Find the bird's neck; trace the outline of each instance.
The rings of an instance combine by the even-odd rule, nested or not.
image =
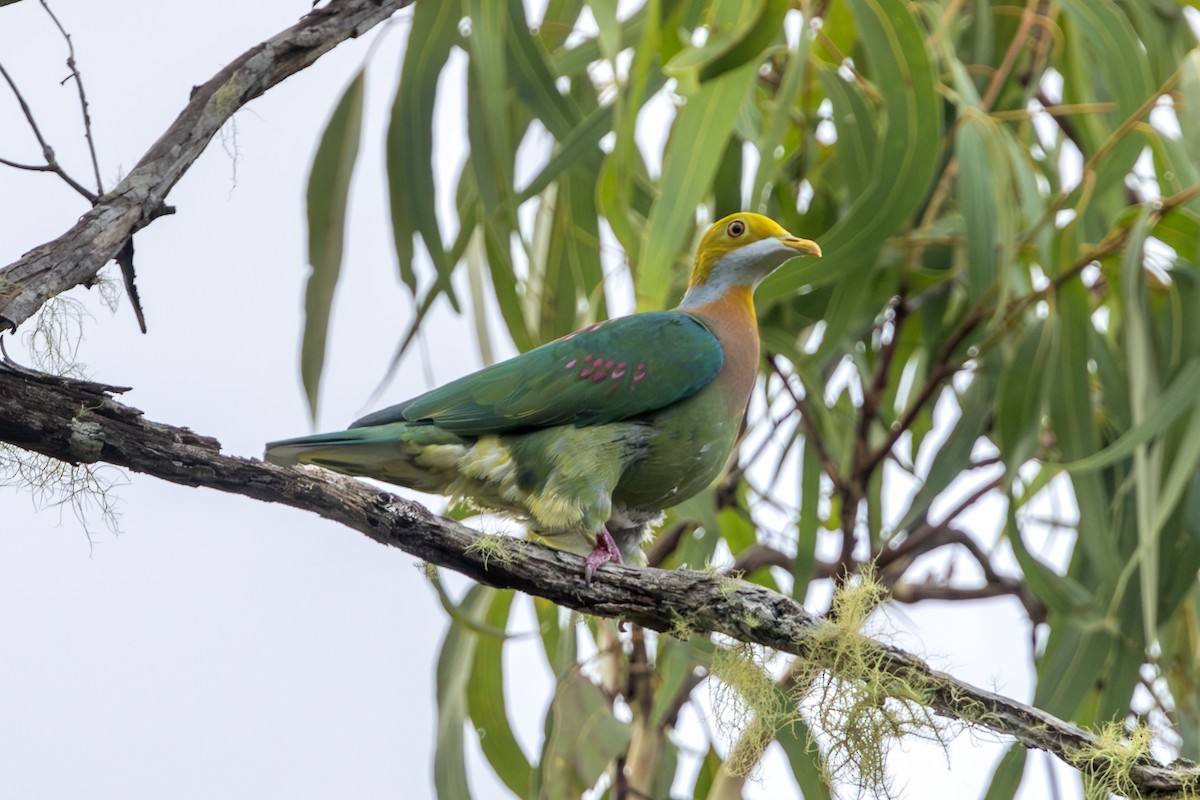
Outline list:
[[[697,316],[710,330],[722,345],[724,363],[716,381],[726,401],[729,412],[739,414],[744,411],[757,375],[759,356],[759,337],[753,299],[753,289],[749,286],[728,286],[725,291],[703,302],[687,302],[694,292],[690,290],[678,309]]]
[[[690,283],[686,292],[678,307],[687,310],[733,300],[739,303],[747,304],[753,318],[753,294],[755,282],[748,280],[730,268],[718,271],[709,271],[701,283]],[[698,264],[692,270],[693,282],[698,273],[702,271]]]

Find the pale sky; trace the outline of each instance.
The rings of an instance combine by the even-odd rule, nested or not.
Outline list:
[[[87,517],[91,537],[69,509],[37,508],[26,491],[0,490],[0,796],[18,798],[292,797],[420,798],[432,795],[434,667],[447,620],[415,559],[313,515],[206,490],[188,489],[130,474],[115,487],[121,533],[113,535],[95,513]],[[150,333],[141,335],[125,298],[114,316],[91,291],[71,292],[89,310],[77,357],[95,380],[136,387],[122,399],[155,419],[217,437],[232,455],[259,456],[264,441],[310,431],[296,368],[305,261],[304,190],[308,164],[329,111],[377,34],[347,44],[244,109],[224,139],[213,144],[167,199],[179,209],[136,236],[138,281]],[[106,189],[137,160],[184,106],[189,91],[245,49],[292,23],[309,8],[308,0],[215,1],[194,5],[127,0],[105,3],[58,0],[52,6],[71,34],[86,84]],[[408,27],[406,11],[394,20],[371,61],[363,148],[354,188],[351,226],[326,373],[320,428],[339,428],[362,412],[412,312],[391,252],[382,164],[383,123]],[[1013,601],[965,605],[926,604],[890,614],[902,642],[965,680],[1029,700],[1029,624]],[[0,60],[21,86],[63,164],[84,183],[89,175],[73,85],[63,86],[65,46],[35,0],[0,8]],[[53,177],[0,168],[0,264],[65,231],[87,204]],[[958,736],[947,759],[928,745],[906,741],[892,759],[897,789],[911,797],[977,797],[1001,751],[990,739]],[[441,312],[427,362],[409,357],[381,404],[402,399],[479,366],[471,321]],[[507,693],[518,737],[535,758],[552,684],[543,660],[529,638],[509,647]],[[7,89],[0,90],[0,156],[32,163],[39,153]],[[753,798],[795,797],[776,753],[747,792]],[[452,159],[462,132],[461,101],[441,109],[438,134],[443,161]],[[472,744],[472,777],[476,798],[508,797]],[[1028,799],[1045,795],[1046,756],[1031,755]],[[533,628],[524,601],[513,629]],[[28,323],[8,346],[20,359]],[[678,741],[699,742],[696,722]],[[991,531],[996,520],[974,520]]]

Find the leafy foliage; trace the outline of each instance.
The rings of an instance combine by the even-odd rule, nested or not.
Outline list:
[[[813,583],[872,565],[897,601],[1015,595],[1050,632],[1039,658],[1036,705],[1058,716],[1097,726],[1141,714],[1181,756],[1200,757],[1200,471],[1200,334],[1192,319],[1200,303],[1200,61],[1195,3],[1080,0],[1012,6],[995,0],[647,1],[620,12],[612,0],[550,0],[536,20],[520,0],[417,1],[387,137],[393,227],[401,277],[414,293],[414,319],[399,358],[437,297],[459,305],[450,281],[455,270],[472,270],[475,309],[492,297],[516,346],[525,350],[624,307],[661,309],[678,297],[688,245],[707,221],[739,208],[759,211],[823,245],[825,257],[775,275],[759,292],[763,340],[769,354],[740,457],[719,486],[674,510],[650,557],[663,567],[733,558],[749,579],[805,593]],[[464,724],[487,731],[482,750],[500,779],[518,796],[553,796],[599,783],[618,797],[626,786],[660,797],[679,765],[669,733],[711,667],[713,642],[635,634],[614,675],[576,664],[584,636],[604,652],[610,632],[536,605],[546,657],[560,683],[547,718],[545,748],[536,762],[515,741],[502,700],[501,633],[510,626],[511,597],[474,587],[456,608],[439,667],[438,789],[441,797],[465,797]],[[467,158],[454,187],[458,232],[444,240],[434,213],[433,109],[454,52],[466,54]],[[774,731],[807,798],[830,794],[829,779],[794,727]],[[341,222],[310,196],[310,227],[324,233],[309,292],[334,284]],[[692,796],[714,800],[740,792],[721,759],[745,754],[718,740],[702,760]],[[313,174],[348,175],[350,94],[327,131]],[[999,765],[988,796],[1010,796],[1021,780],[1024,753],[1015,750]],[[965,566],[930,583],[907,577],[945,549]],[[962,516],[985,501],[1008,509],[995,530],[968,530]],[[306,353],[323,352],[324,325],[319,315],[306,331]],[[1050,533],[1065,533],[1073,543],[1068,561],[1054,561]],[[629,712],[625,722],[611,712],[617,696]],[[586,726],[596,734],[584,743],[571,737]],[[1133,700],[1143,682],[1155,698]]]

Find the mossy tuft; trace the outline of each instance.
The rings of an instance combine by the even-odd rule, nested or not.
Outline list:
[[[1121,723],[1113,722],[1107,724],[1096,733],[1096,743],[1076,750],[1068,755],[1068,761],[1082,773],[1086,800],[1105,800],[1114,794],[1129,798],[1141,798],[1146,796],[1131,777],[1131,771],[1136,766],[1153,762],[1150,749],[1155,736],[1148,727],[1140,724],[1128,730]],[[1196,798],[1200,787],[1190,786],[1177,797]]]
[[[484,569],[487,570],[489,562],[493,559],[502,564],[510,564],[516,561],[524,542],[511,537],[491,534],[482,534],[464,550],[464,554],[476,554],[480,556]]]

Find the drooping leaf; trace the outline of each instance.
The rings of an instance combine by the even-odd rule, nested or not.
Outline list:
[[[1107,467],[1131,457],[1137,447],[1145,445],[1161,434],[1176,422],[1181,414],[1194,409],[1196,400],[1200,393],[1200,362],[1194,361],[1181,370],[1169,387],[1163,391],[1138,425],[1129,428],[1115,441],[1098,453],[1060,466],[1072,473],[1082,473]]]
[[[779,173],[785,162],[776,155],[781,152],[787,157],[787,149],[783,144],[789,133],[793,133],[797,104],[801,99],[809,72],[810,56],[810,38],[801,35],[797,48],[786,52],[787,59],[780,85],[756,143],[760,162],[755,172],[747,208],[765,212],[765,189]]]
[[[629,744],[631,733],[630,727],[614,718],[608,701],[598,687],[577,671],[571,671],[560,680],[548,714],[545,746],[538,770],[540,778],[539,797],[577,797],[593,785],[616,756],[624,752]]]
[[[819,513],[822,466],[815,445],[806,442],[801,455],[800,511],[798,523],[797,551],[793,564],[793,581],[792,596],[803,604],[812,579],[817,556],[817,539],[820,526],[820,517]]]
[[[1026,581],[1037,596],[1051,609],[1068,616],[1095,613],[1096,599],[1087,588],[1071,577],[1060,575],[1030,552],[1024,540],[1017,522],[1016,511],[1020,501],[1012,497],[1009,502],[1007,537]],[[1032,493],[1027,493],[1026,498],[1030,497]]]
[[[414,236],[420,235],[439,275],[447,275],[452,265],[446,263],[436,211],[433,165],[433,114],[438,81],[458,34],[459,15],[456,3],[415,4],[409,41],[401,68],[401,76],[392,107],[386,142],[388,186],[393,236],[401,277],[411,291],[416,292],[417,280],[414,264]],[[457,302],[446,283],[445,287],[456,306]]]
[[[655,688],[654,701],[650,716],[651,725],[658,729],[669,722],[669,715],[678,710],[675,705],[679,692],[686,686],[697,670],[708,668],[715,645],[705,637],[694,637],[685,641],[669,635],[659,635],[657,639],[657,649],[654,668],[655,674],[661,682]]]
[[[1047,381],[1030,378],[1044,373],[1049,366],[1054,350],[1058,327],[1054,322],[1038,321],[1030,325],[1000,377],[997,389],[995,411],[997,436],[1010,475],[1032,455],[1042,431],[1045,398],[1049,385]]]
[[[966,273],[969,299],[975,301],[998,282],[1007,285],[1008,256],[1015,243],[1015,226],[1012,219],[1011,183],[1008,179],[1008,160],[999,126],[985,116],[968,109],[959,120],[955,148],[960,170],[958,184],[958,206],[964,218],[966,243]],[[1001,292],[1001,297],[1007,298],[1009,292]]]
[[[878,168],[878,151],[879,121],[877,111],[858,82],[845,80],[834,67],[826,67],[817,72],[831,105],[832,117],[838,136],[836,162],[844,177],[844,188],[851,201],[868,192]]]
[[[1009,800],[1016,795],[1026,766],[1027,750],[1019,744],[1011,744],[998,764],[988,785],[988,790],[983,800]]]
[[[470,17],[470,67],[468,79],[468,133],[478,189],[488,216],[496,215],[513,191],[515,152],[510,111],[514,86],[508,79],[509,56],[506,41],[515,32],[510,17],[508,4],[483,0],[464,0],[464,7]],[[514,211],[504,208],[510,216]],[[453,3],[439,4],[453,7]]]
[[[467,702],[470,720],[478,735],[481,749],[495,773],[516,796],[523,797],[529,794],[532,783],[532,770],[527,757],[514,736],[505,703],[503,657],[504,638],[490,635],[481,635],[476,646],[474,661],[467,689]],[[514,596],[513,590],[496,591],[495,597],[482,619],[488,627],[505,630]]]
[[[502,37],[496,36],[497,30],[486,31],[487,38],[503,44],[509,60],[499,76],[511,75],[511,84],[516,93],[559,142],[567,141],[582,118],[582,114],[570,96],[559,91],[555,83],[555,77],[550,68],[548,56],[538,39],[530,32],[524,12],[523,0],[507,0],[506,34]],[[494,75],[491,81],[485,84],[485,90],[496,91]],[[501,101],[505,94],[502,90],[500,95]],[[487,69],[487,62],[480,64]]]
[[[301,348],[301,372],[310,414],[314,424],[317,416],[320,385],[324,364],[333,299],[341,268],[350,185],[361,136],[365,74],[361,69],[343,93],[324,131],[310,172],[307,191],[308,227],[308,255],[311,271],[306,288],[305,318]]]
[[[437,726],[434,768],[434,785],[440,800],[459,800],[470,797],[465,758],[464,726],[468,718],[467,697],[480,634],[475,631],[456,624],[451,624],[443,641],[437,665]],[[458,608],[464,616],[480,621],[484,619],[496,595],[497,590],[477,584],[469,590]]]
[[[792,773],[806,800],[831,800],[833,793],[830,779],[823,766],[820,752],[815,742],[811,740],[808,726],[802,722],[796,721],[779,729],[776,733],[776,739],[787,757]]]
[[[1093,411],[1088,364],[1089,329],[1091,325],[1090,312],[1085,288],[1069,281],[1058,288],[1057,301],[1061,321],[1057,351],[1045,378],[1054,381],[1048,392],[1048,411],[1058,447],[1064,459],[1070,461],[1094,454],[1099,448],[1099,436]],[[1124,565],[1111,541],[1114,520],[1110,512],[1111,498],[1102,478],[1091,472],[1072,477],[1073,487],[1080,510],[1081,530],[1080,544],[1091,560],[1091,567],[1108,580],[1115,580]]]

